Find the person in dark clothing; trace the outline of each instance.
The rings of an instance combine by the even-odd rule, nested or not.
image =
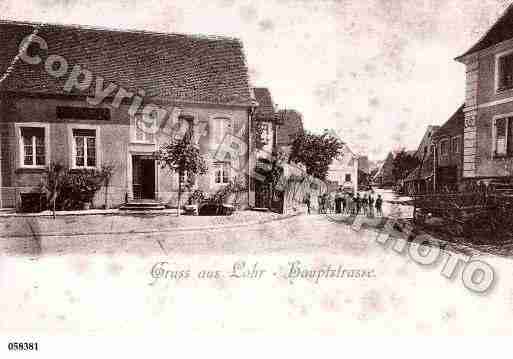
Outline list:
[[[376,209],[376,215],[382,217],[383,215],[382,208],[383,200],[380,194],[378,194],[378,199],[377,197],[375,205]]]
[[[359,193],[357,193],[357,194],[354,201],[355,203],[356,215],[359,215],[361,208],[361,198]]]
[[[362,201],[362,206],[364,216],[365,215],[367,215],[368,209],[368,201],[367,194],[364,194],[364,195],[361,201]]]
[[[304,202],[306,204],[307,208],[307,214],[310,215],[311,202],[310,201],[310,193],[306,193],[305,195]]]
[[[341,207],[342,203],[342,195],[340,187],[335,194],[335,201],[336,213],[339,214],[341,213],[342,209]]]
[[[374,201],[375,203],[374,199],[370,193],[368,200],[369,202],[369,216],[373,217],[374,215]]]

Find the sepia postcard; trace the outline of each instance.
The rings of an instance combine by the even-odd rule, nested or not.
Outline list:
[[[50,338],[92,336],[98,338],[164,335],[170,337],[203,335],[334,336],[508,336],[513,334],[513,74],[513,2],[509,0],[174,0],[27,0],[1,0],[0,7],[0,346],[8,358],[22,351],[47,356],[58,345]],[[128,355],[136,340],[123,340]],[[96,347],[85,342],[76,351]]]

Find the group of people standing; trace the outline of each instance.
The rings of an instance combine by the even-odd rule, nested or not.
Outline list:
[[[331,213],[351,215],[360,215],[360,214],[368,216],[383,216],[382,206],[384,201],[379,193],[375,198],[373,192],[363,194],[363,196],[358,193],[354,194],[344,192],[340,187],[335,193],[326,193],[318,197],[319,203],[319,213]],[[310,207],[308,202],[306,206]],[[308,207],[308,211],[310,214],[310,210]]]

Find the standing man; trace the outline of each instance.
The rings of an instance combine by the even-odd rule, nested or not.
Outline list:
[[[373,197],[372,194],[369,194],[369,216],[372,217],[374,216],[374,202],[375,202]]]
[[[378,194],[378,199],[377,197],[375,205],[376,208],[376,212],[377,216],[383,217],[382,206],[383,202],[382,198],[380,194]]]
[[[355,200],[356,214],[358,216],[360,212],[361,206],[361,200],[359,192],[358,194],[357,192]]]
[[[308,191],[305,195],[304,202],[306,204],[307,208],[307,214],[310,215],[310,206],[311,208],[310,194]]]
[[[341,205],[342,201],[340,188],[338,188],[335,194],[335,212],[338,214],[342,213],[341,212]]]

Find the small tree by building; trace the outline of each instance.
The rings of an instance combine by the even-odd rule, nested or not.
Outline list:
[[[47,202],[52,211],[53,219],[55,219],[56,210],[57,204],[57,199],[61,192],[66,175],[67,170],[62,164],[56,163],[51,163],[46,171],[46,175],[41,183],[41,188],[46,197]]]
[[[292,149],[289,160],[292,162],[305,164],[307,173],[308,174],[322,180],[325,180],[330,166],[334,158],[341,154],[344,144],[338,137],[334,136],[327,132],[320,135],[311,133],[305,131],[297,136],[292,143]]]
[[[195,177],[195,176],[205,174],[208,168],[205,161],[200,152],[199,147],[191,142],[190,136],[182,136],[184,138],[172,140],[169,143],[162,145],[156,155],[158,161],[161,168],[166,168],[174,173],[178,174],[178,215],[180,215],[181,201],[183,181],[182,180],[186,175],[189,180]]]

